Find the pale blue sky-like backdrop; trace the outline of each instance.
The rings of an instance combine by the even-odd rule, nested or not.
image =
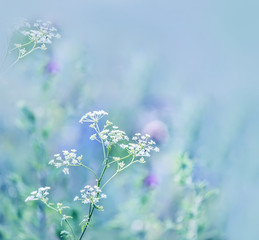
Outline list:
[[[62,70],[67,73],[64,77],[65,85],[73,81],[73,69],[69,67],[69,60],[80,56],[86,56],[85,66],[91,77],[89,84],[94,91],[88,93],[97,100],[94,104],[108,109],[116,105],[115,109],[136,112],[135,107],[139,105],[148,106],[154,102],[162,115],[171,117],[167,123],[172,130],[172,140],[167,147],[167,152],[171,149],[182,149],[187,151],[209,170],[211,180],[221,191],[220,199],[215,207],[216,211],[213,221],[221,223],[227,240],[257,240],[259,233],[259,114],[259,1],[207,1],[142,0],[58,1],[11,1],[0,0],[0,16],[1,44],[0,49],[3,54],[6,36],[10,27],[24,18],[31,20],[38,19],[50,20],[61,30],[62,38],[54,45],[53,58],[58,61]],[[16,111],[12,109],[22,96],[21,87],[26,83],[11,82],[0,83],[0,105],[1,117],[7,121],[6,113]],[[181,127],[182,120],[190,125],[197,124],[196,138],[191,147],[183,139],[189,138]],[[26,91],[30,92],[31,83],[27,83]],[[144,96],[136,93],[144,90]]]

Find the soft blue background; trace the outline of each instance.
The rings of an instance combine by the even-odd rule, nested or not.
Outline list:
[[[174,148],[187,150],[213,173],[211,177],[222,191],[215,220],[224,223],[227,239],[231,240],[258,239],[259,233],[258,223],[259,219],[259,147],[258,83],[259,33],[259,1],[156,1],[152,0],[110,1],[7,1],[1,0],[0,5],[0,24],[2,44],[6,29],[22,18],[35,19],[40,18],[53,21],[62,31],[62,38],[54,55],[64,65],[83,48],[91,62],[90,70],[92,78],[91,87],[96,90],[95,97],[99,99],[99,105],[110,109],[112,105],[129,112],[143,100],[134,97],[141,85],[147,96],[162,101],[161,114],[171,113],[172,120],[168,121],[174,125],[174,140],[168,148]],[[202,111],[202,116],[198,121],[198,128],[194,147],[188,150],[188,145],[180,140],[185,138],[183,129],[177,127],[181,121],[195,121],[191,112]],[[0,109],[1,115],[17,101],[20,94],[13,84],[1,83]],[[74,81],[72,75],[63,81]]]

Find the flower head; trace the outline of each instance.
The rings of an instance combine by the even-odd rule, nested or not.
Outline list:
[[[86,185],[81,191],[80,189],[81,197],[77,196],[74,199],[74,201],[80,201],[84,204],[88,204],[89,203],[94,205],[100,210],[104,209],[102,208],[104,207],[100,206],[96,204],[100,201],[100,199],[108,197],[105,195],[107,194],[103,194],[101,190],[98,186],[91,187],[90,185]]]
[[[158,185],[159,183],[158,179],[156,175],[151,173],[152,174],[147,175],[145,179],[144,180],[144,184],[149,187],[154,187]]]
[[[46,72],[51,74],[55,74],[59,72],[60,71],[60,67],[58,63],[55,61],[50,61],[45,67]]]
[[[40,20],[38,20],[33,24],[25,23],[20,26],[19,27],[19,31],[24,37],[23,42],[18,43],[14,43],[14,48],[10,50],[10,52],[14,51],[18,51],[18,56],[17,60],[24,58],[26,56],[34,51],[38,49],[43,51],[47,50],[47,45],[52,43],[53,39],[57,39],[61,37],[61,35],[57,33],[57,29],[51,25],[53,24],[50,21],[44,22]]]
[[[44,202],[47,202],[48,200],[49,199],[45,196],[49,195],[49,194],[48,190],[52,188],[49,187],[47,186],[45,187],[41,187],[37,190],[32,192],[31,193],[26,199],[25,202],[29,201],[40,200]]]
[[[57,33],[57,29],[54,27],[53,27],[51,22],[50,21],[44,22],[42,20],[38,20],[33,24],[32,28],[30,25],[25,26],[28,28],[26,29],[21,31],[21,32],[23,35],[28,37],[29,39],[30,40],[37,43],[38,44],[51,44],[52,42],[52,38],[60,38],[61,36],[61,35]]]
[[[64,167],[62,171],[65,173],[63,174],[69,174],[69,166],[80,166],[80,165],[82,158],[82,154],[81,156],[77,156],[76,151],[75,149],[71,149],[71,151],[70,152],[66,150],[62,151],[63,155],[62,157],[60,154],[55,154],[53,159],[49,162],[49,164],[54,166],[57,168]]]
[[[133,143],[123,144],[120,145],[120,147],[127,150],[129,154],[131,154],[136,157],[150,157],[150,152],[152,151],[159,152],[159,148],[154,146],[156,143],[152,140],[150,140],[150,135],[147,134],[143,135],[139,134],[141,133],[136,133],[135,136],[132,137]]]
[[[108,115],[108,113],[102,110],[98,110],[100,111],[95,111],[86,113],[80,120],[79,122],[81,123],[86,122],[90,122],[97,123],[103,116]]]

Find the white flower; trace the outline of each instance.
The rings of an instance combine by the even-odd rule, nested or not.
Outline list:
[[[19,54],[18,59],[25,57],[27,55],[37,49],[43,50],[43,51],[47,49],[46,45],[51,44],[53,39],[56,38],[60,38],[61,36],[58,32],[57,34],[57,29],[51,25],[51,22],[44,22],[40,20],[38,20],[33,24],[31,25],[27,22],[23,24],[17,29],[21,34],[25,36],[26,40],[22,43],[15,43],[15,48],[11,50],[11,52],[15,50],[17,50]],[[31,47],[29,51],[27,51],[24,47],[26,46]]]
[[[62,171],[65,173],[63,174],[69,174],[69,169],[68,168],[64,168]]]
[[[96,138],[96,134],[94,134],[90,136],[90,140],[95,140]]]
[[[54,165],[55,162],[54,159],[50,160],[49,163],[50,165]]]
[[[108,113],[102,110],[98,110],[100,111],[95,111],[86,113],[80,120],[79,122],[81,123],[86,122],[92,122],[97,123],[103,116],[108,115]]]
[[[30,196],[27,197],[25,201],[25,202],[30,201],[40,200],[47,203],[48,199],[46,196],[50,193],[47,191],[51,188],[47,186],[45,187],[40,187],[38,190],[31,192]]]
[[[128,141],[129,139],[125,132],[120,130],[116,128],[114,129],[115,128],[107,129],[109,128],[102,130],[99,135],[100,139],[104,141],[106,147],[109,148],[115,144],[116,144],[121,141]]]
[[[155,152],[159,152],[159,148],[157,147],[155,147],[154,150]]]
[[[64,150],[62,151],[63,155],[63,157],[59,154],[55,154],[54,157],[55,159],[50,160],[49,164],[54,166],[57,168],[64,167],[62,171],[63,171],[64,174],[69,174],[69,168],[67,167],[74,166],[80,166],[80,163],[82,159],[82,154],[81,156],[77,156],[76,152],[78,152],[74,149],[71,149],[70,152],[66,150]]]
[[[46,46],[47,45],[43,44],[40,46],[41,50],[45,50],[43,51],[47,50]]]
[[[25,201],[26,202],[28,201],[39,200],[37,199],[33,196],[28,196]]]
[[[25,48],[21,48],[23,49],[19,49],[20,54],[23,55],[27,52],[26,51]]]
[[[100,199],[108,197],[106,195],[102,193],[101,189],[97,186],[96,185],[92,187],[90,185],[86,185],[81,191],[80,189],[81,197],[76,196],[74,199],[74,201],[80,201],[84,204],[92,203],[93,204],[100,210],[102,209],[102,206],[95,205],[100,201]]]
[[[13,45],[17,48],[19,48],[23,45],[21,44],[15,44]]]
[[[128,147],[128,145],[122,144],[120,144],[120,146],[123,150],[124,149],[127,147]]]
[[[132,137],[132,140],[136,143],[130,143],[127,145],[121,144],[120,147],[127,150],[129,154],[130,154],[136,157],[150,157],[150,152],[153,151],[158,152],[159,150],[159,148],[154,146],[156,143],[152,140],[148,139],[151,137],[148,134],[142,135],[140,133],[136,133],[135,136]],[[141,158],[140,162],[144,162]]]
[[[122,162],[119,162],[118,164],[120,168],[122,168],[126,165],[125,164],[122,160]]]
[[[107,195],[105,194],[101,194],[100,197],[103,198],[107,198]]]
[[[60,38],[61,36],[60,34],[56,33],[57,31],[57,29],[51,26],[51,22],[43,22],[39,20],[37,22],[33,24],[33,29],[30,25],[24,26],[31,29],[26,30],[28,31],[22,30],[21,32],[24,36],[28,36],[30,40],[34,41],[36,44],[40,43],[44,44],[48,44],[52,43],[51,39],[54,38]]]

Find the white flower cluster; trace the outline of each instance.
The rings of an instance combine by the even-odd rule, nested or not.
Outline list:
[[[150,152],[152,151],[159,152],[159,148],[154,146],[156,143],[152,140],[150,140],[150,135],[147,134],[143,135],[139,134],[141,133],[136,133],[134,137],[132,137],[132,140],[136,142],[135,143],[121,144],[120,143],[120,147],[127,150],[129,154],[132,154],[133,156],[140,157],[150,157]]]
[[[92,122],[97,123],[103,116],[108,115],[108,113],[102,110],[98,110],[100,111],[95,111],[86,113],[80,120],[79,122],[82,124],[84,122]]]
[[[55,159],[52,159],[49,163],[49,164],[54,166],[57,168],[64,167],[62,171],[65,173],[63,174],[69,174],[69,166],[80,166],[80,165],[82,158],[82,154],[81,156],[77,156],[76,151],[75,149],[71,149],[71,152],[64,150],[63,152],[62,150],[64,158],[62,158],[60,154],[56,154],[54,155]]]
[[[101,189],[97,186],[91,187],[90,185],[86,185],[81,191],[80,189],[81,195],[81,197],[76,196],[74,199],[74,201],[80,201],[84,204],[86,204],[90,203],[94,205],[100,210],[102,209],[102,206],[98,206],[97,204],[100,200],[100,199],[108,197],[106,195],[102,193]]]
[[[47,202],[48,200],[49,199],[45,196],[49,195],[49,194],[48,190],[52,188],[49,187],[48,186],[44,187],[41,187],[37,190],[30,193],[30,196],[27,197],[25,201],[25,202],[29,201],[40,200],[44,202]]]
[[[50,21],[44,22],[41,20],[37,20],[36,23],[33,24],[33,28],[29,25],[25,25],[31,29],[21,31],[21,32],[24,36],[28,36],[30,40],[40,44],[51,44],[52,42],[52,38],[60,38],[61,36],[61,35],[57,33],[57,29],[54,27],[53,27],[51,22]]]
[[[112,126],[112,128],[110,129],[105,129],[100,132],[99,136],[103,141],[105,146],[108,148],[117,143],[124,140],[129,141],[129,139],[125,132],[120,130],[119,130],[117,126]]]
[[[10,50],[10,53],[14,51],[18,51],[18,57],[14,64],[19,60],[23,58],[28,55],[34,51],[38,49],[42,50],[46,50],[47,49],[46,44],[51,44],[53,38],[60,38],[61,36],[58,32],[57,34],[57,29],[51,25],[51,22],[43,22],[42,20],[38,20],[32,25],[27,22],[23,23],[20,27],[20,33],[26,37],[27,38],[25,43],[14,43],[14,48]]]

